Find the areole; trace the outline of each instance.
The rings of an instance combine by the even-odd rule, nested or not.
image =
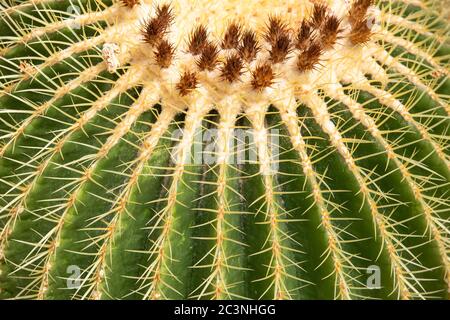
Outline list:
[[[398,0],[394,1],[204,0],[73,0],[8,0],[0,21],[0,298],[17,299],[348,299],[412,299],[447,298],[450,284],[449,240],[450,120],[448,23],[442,1]]]

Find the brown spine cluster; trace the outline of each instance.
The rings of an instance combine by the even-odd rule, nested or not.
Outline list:
[[[205,26],[203,25],[198,25],[192,32],[189,37],[188,44],[188,50],[191,54],[196,55],[197,55],[201,54],[203,50],[208,43],[208,32]]]
[[[140,0],[122,0],[122,3],[126,6],[130,8],[132,8],[140,2]]]
[[[242,71],[244,64],[242,58],[237,54],[230,54],[226,59],[221,68],[221,78],[224,80],[228,81],[230,83],[237,81],[239,79],[243,72]]]
[[[341,31],[340,26],[340,20],[332,14],[327,6],[323,4],[315,4],[313,10],[310,20],[303,21],[298,32],[295,46],[300,52],[298,55],[297,67],[300,72],[305,72],[313,70],[319,63],[324,50],[329,50],[335,45]]]
[[[225,33],[224,38],[222,44],[222,48],[225,49],[236,49],[238,48],[242,32],[242,28],[240,24],[235,22],[232,22],[228,27]]]
[[[341,21],[335,16],[334,15],[331,15],[327,16],[325,21],[322,26],[320,31],[321,31],[320,41],[324,50],[328,50],[334,47],[335,44],[339,37],[339,35],[342,31],[342,29],[340,29],[340,25]]]
[[[271,65],[267,63],[255,67],[257,68],[252,72],[252,77],[251,84],[253,88],[254,89],[260,91],[267,87],[270,87],[273,83],[275,76],[274,72]]]
[[[353,45],[357,45],[367,43],[370,39],[372,35],[372,31],[370,27],[369,26],[369,22],[366,18],[365,20],[359,21],[354,23],[350,32],[349,37],[350,40]]]
[[[317,41],[321,46],[323,50],[328,50],[333,48],[337,41],[342,30],[340,27],[341,21],[334,15],[330,11],[328,7],[322,4],[317,4],[314,6],[312,18],[309,20],[310,30],[312,29],[316,35],[315,37]]]
[[[266,32],[264,37],[267,42],[271,45],[270,54],[270,58],[273,63],[280,63],[287,59],[288,54],[292,51],[292,42],[287,24],[282,21],[280,17],[274,16],[270,16],[268,23],[266,27]]]
[[[255,59],[260,49],[255,32],[251,30],[243,31],[240,24],[233,22],[227,28],[220,46],[208,40],[208,30],[202,25],[196,27],[189,36],[188,47],[188,52],[194,55],[200,55],[196,62],[199,71],[212,71],[219,65],[219,56],[221,49],[228,50],[234,50],[222,63],[220,70],[221,74],[220,77],[230,83],[237,81],[243,73],[244,62],[249,63]],[[278,44],[281,49],[283,48],[282,40]]]
[[[145,24],[143,32],[144,40],[144,41],[153,46],[154,46],[161,41],[164,37],[167,31],[167,25],[162,23],[162,21],[158,19],[156,17],[151,19]]]
[[[319,65],[322,54],[334,47],[343,30],[340,28],[341,22],[331,11],[328,6],[322,3],[316,3],[309,19],[303,21],[295,37],[285,21],[280,16],[269,16],[263,37],[270,47],[269,52],[269,59],[255,68],[251,73],[251,84],[254,89],[260,91],[272,85],[275,78],[273,64],[283,63],[294,49],[298,49],[298,56],[297,67],[300,72],[307,72],[313,70]],[[230,83],[238,81],[244,72],[244,64],[254,61],[261,48],[258,42],[256,33],[252,30],[243,30],[242,25],[237,22],[232,22],[227,26],[222,40],[216,44],[208,39],[209,35],[206,26],[200,25],[194,28],[187,41],[188,52],[197,57],[195,61],[198,71],[214,71],[220,63],[220,78]],[[164,38],[174,17],[170,5],[163,5],[156,8],[156,16],[148,21],[145,27],[144,34],[146,41],[156,47],[155,54],[157,64],[162,68],[168,68],[172,62],[175,54],[174,46]],[[369,41],[371,35],[367,15],[368,8],[372,5],[373,0],[356,0],[349,11],[349,18],[352,28],[349,38],[354,45]],[[181,77],[177,87],[179,94],[183,97],[199,86],[196,72],[186,71]],[[221,49],[226,50],[232,50],[223,62],[219,62]]]
[[[302,51],[308,48],[311,44],[313,40],[312,33],[313,30],[311,26],[308,21],[303,21],[301,25],[297,36],[296,43],[296,48],[301,51]]]
[[[375,2],[372,0],[356,0],[352,5],[349,11],[349,21],[351,25],[352,25],[358,22],[365,20],[369,7]]]
[[[209,42],[204,47],[199,59],[195,62],[200,70],[203,71],[207,70],[208,71],[213,71],[216,67],[218,63],[219,53],[220,52],[218,46],[213,43]]]
[[[154,51],[156,62],[159,66],[161,68],[168,68],[171,64],[175,55],[175,48],[168,40],[164,39],[162,40],[161,40],[157,46],[156,50]]]
[[[166,35],[169,31],[169,29],[174,20],[174,14],[170,4],[163,4],[157,6],[155,9],[155,16],[150,18],[144,25],[142,32],[144,41],[155,48],[154,52],[156,63],[160,68],[168,68],[171,64],[175,55],[175,47],[166,39]]]
[[[245,62],[249,63],[255,59],[260,49],[256,36],[255,32],[251,30],[246,30],[243,34],[241,43],[238,48],[238,51],[241,57]]]
[[[198,87],[198,83],[197,74],[194,72],[189,71],[185,71],[181,77],[180,80],[176,86],[176,87],[178,91],[181,96],[186,96],[189,94]]]
[[[269,20],[267,25],[266,28],[266,32],[264,36],[265,40],[272,46],[274,46],[281,35],[285,35],[289,33],[289,30],[286,23],[284,23],[280,17],[276,16],[269,16]]]
[[[306,49],[299,54],[297,64],[298,70],[301,72],[305,72],[309,71],[314,70],[319,63],[320,62],[320,58],[323,53],[322,48],[320,44],[316,42]]]
[[[280,63],[286,60],[288,55],[292,50],[292,42],[289,34],[280,34],[277,38],[275,42],[272,46],[270,52],[270,58],[273,63]]]
[[[317,2],[314,6],[312,16],[309,23],[315,29],[320,29],[326,18],[328,14],[328,7],[324,4],[317,4]]]
[[[170,26],[173,21],[174,17],[173,12],[170,5],[164,4],[166,5],[161,5],[156,8],[156,15],[148,20],[145,24],[142,31],[144,41],[153,46],[158,45],[168,32]]]
[[[351,27],[351,31],[349,35],[350,42],[354,45],[364,44],[369,41],[372,35],[372,31],[370,26],[369,19],[368,15],[367,15],[369,7],[373,4],[374,0],[356,0],[352,5],[349,11],[349,20]]]
[[[170,5],[168,4],[164,4],[156,7],[156,16],[168,26],[172,24],[174,20],[174,14],[172,9]]]

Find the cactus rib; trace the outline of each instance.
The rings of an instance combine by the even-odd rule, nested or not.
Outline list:
[[[450,286],[449,231],[450,212],[449,81],[448,10],[440,0],[375,1],[371,0],[303,1],[287,0],[215,1],[114,0],[10,0],[1,7],[0,36],[0,298],[9,299],[353,299],[447,299]]]

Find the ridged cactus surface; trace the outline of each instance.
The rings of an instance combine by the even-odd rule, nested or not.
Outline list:
[[[403,0],[388,1],[226,0],[222,1],[82,0],[1,0],[0,23],[0,299],[447,299],[450,286],[450,153],[449,6],[447,1]]]

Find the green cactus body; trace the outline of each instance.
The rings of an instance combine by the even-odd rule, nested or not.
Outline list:
[[[315,1],[174,1],[167,5],[163,1],[55,0],[2,0],[0,34],[0,299],[447,299],[450,286],[449,233],[450,199],[449,101],[450,97],[449,65],[450,55],[448,12],[444,1],[407,0],[399,1]]]

